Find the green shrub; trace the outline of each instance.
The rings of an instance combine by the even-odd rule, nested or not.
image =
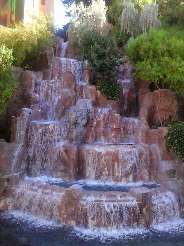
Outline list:
[[[93,0],[91,5],[87,7],[82,3],[79,4],[74,7],[71,12],[72,18],[68,34],[70,43],[73,45],[71,46],[77,46],[77,45],[81,46],[80,44],[86,36],[86,33],[94,32],[96,33],[97,32],[101,34],[107,32],[108,30],[106,20],[106,9],[105,2],[102,0]]]
[[[13,57],[12,50],[8,48],[4,45],[0,45],[0,74],[1,74],[6,71],[9,70],[9,69],[11,66],[13,62]]]
[[[184,94],[184,41],[181,35],[175,35],[171,37],[169,32],[165,30],[153,30],[148,33],[141,35],[135,39],[131,39],[128,44],[128,50],[127,48],[128,55],[131,60],[135,65],[136,71],[136,76],[138,79],[145,80],[149,81],[150,83],[154,83],[156,87],[160,87],[169,88],[181,94]]]
[[[109,29],[106,22],[106,11],[105,2],[102,0],[92,1],[92,5],[85,7],[81,4],[76,7],[77,8],[74,12],[74,18],[71,27],[69,31],[69,40],[74,49],[77,51],[77,55],[80,60],[89,62],[89,65],[93,71],[94,75],[92,83],[98,86],[107,97],[111,99],[115,99],[116,95],[118,96],[118,87],[115,83],[116,79],[116,73],[118,62],[118,50],[115,38],[109,33]],[[109,89],[107,88],[109,85]]]
[[[107,13],[108,21],[114,25],[118,25],[120,26],[121,15],[124,7],[124,0],[114,0],[110,1],[110,4],[109,4]],[[143,7],[143,6],[147,4],[152,3],[152,0],[132,0],[132,2],[135,6],[135,8],[140,12]]]
[[[107,15],[109,22],[113,24],[116,28],[118,28],[130,36],[136,36],[140,34],[141,33],[146,32],[151,28],[160,26],[160,23],[158,19],[158,5],[154,2],[151,0],[114,0],[109,6],[108,8]]]
[[[104,80],[97,82],[97,87],[102,93],[103,94],[109,99],[113,100],[117,100],[120,96],[120,91],[121,89],[119,85],[115,82],[109,80],[105,81],[107,80]]]
[[[176,156],[183,161],[184,159],[184,147],[183,149],[184,143],[184,122],[178,122],[171,124],[169,127],[167,137],[167,145],[170,150],[174,153],[175,153]]]
[[[16,86],[16,82],[11,72],[11,65],[14,65],[31,68],[30,65],[36,59],[40,52],[44,51],[45,48],[53,44],[53,37],[49,20],[45,17],[41,17],[36,19],[30,24],[20,24],[12,28],[5,27],[0,25],[0,44],[1,42],[0,49],[0,113],[4,112],[7,104],[12,95],[14,91]]]
[[[157,1],[159,5],[159,14],[164,22],[165,22],[170,25],[184,25],[184,9],[183,0],[157,0]]]
[[[114,40],[112,36],[106,35],[102,35],[92,32],[94,33],[86,33],[86,34],[85,38],[81,41],[81,46],[79,50],[79,56],[81,60],[88,60],[90,66],[94,73],[93,81],[90,81],[94,84],[98,85],[101,90],[102,88],[102,92],[110,99],[117,99],[119,95],[118,94],[118,90],[119,92],[118,86],[115,84],[117,72],[117,66],[119,63],[118,55],[118,51],[115,40]],[[117,87],[117,89],[114,88]]]
[[[5,109],[6,105],[12,94],[15,88],[15,83],[10,71],[10,68],[13,62],[13,59],[12,50],[6,47],[5,45],[1,45],[0,48],[0,113],[2,113]]]
[[[6,70],[8,71],[2,73],[0,76],[0,114],[4,112],[8,103],[14,92],[16,87],[16,81],[12,74],[10,70]]]
[[[46,47],[51,46],[53,43],[53,36],[49,26],[50,24],[49,20],[45,17],[41,17],[39,18],[34,20],[33,23],[29,24],[19,24],[13,28],[3,27],[5,26],[0,26],[0,40],[1,44],[3,44],[7,47],[13,50],[13,54],[14,60],[13,64],[16,65],[20,66],[24,64],[25,67],[25,60],[29,61],[31,59],[36,56],[35,53],[38,57],[38,53],[43,51]]]
[[[117,0],[113,0],[111,4],[108,7],[107,15],[108,21],[114,25],[115,26],[120,26],[120,17],[122,13],[123,7],[123,1]]]
[[[111,31],[111,35],[114,37],[118,47],[120,48],[120,50],[124,51],[124,47],[127,42],[129,38],[129,35],[125,33],[122,31],[120,26],[115,25],[115,26],[112,27]]]

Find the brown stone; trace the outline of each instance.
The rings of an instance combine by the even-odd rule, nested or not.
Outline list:
[[[75,79],[72,73],[70,72],[66,72],[64,73],[63,74],[63,84],[64,88],[73,89],[75,89]]]
[[[96,103],[97,93],[96,87],[94,86],[84,85],[80,85],[79,89],[78,87],[79,95],[80,97],[86,99],[91,99],[93,103]]]
[[[156,181],[160,182],[158,181],[159,177],[158,179],[159,171],[159,165],[161,161],[160,149],[159,149],[158,145],[154,144],[153,144],[149,146],[150,154],[150,163],[149,170],[150,180],[152,181]]]
[[[88,179],[95,180],[122,182],[127,183],[125,182],[149,181],[149,173],[148,171],[150,163],[149,156],[149,152],[146,146],[139,146],[139,147],[128,145],[115,145],[111,144],[111,145],[94,144],[92,145],[84,145],[80,147],[79,154],[80,165],[81,165],[84,172],[84,177]],[[131,158],[136,155],[137,159]]]
[[[159,148],[161,156],[161,159],[165,160],[169,160],[173,159],[173,157],[171,153],[167,150],[166,143],[166,137],[168,129],[165,127],[161,127],[157,129],[148,129],[146,135],[146,143],[151,144],[157,144]]]
[[[79,174],[79,171],[77,165],[78,159],[77,150],[77,146],[70,144],[63,144],[57,151],[57,158],[55,161],[53,173],[54,171],[57,177],[59,177],[69,179],[69,180],[73,180],[77,178]],[[52,149],[51,151],[53,151]]]
[[[169,122],[175,120],[177,116],[177,100],[175,94],[169,90],[165,89],[160,89],[158,90],[153,92],[149,92],[145,94],[141,97],[140,106],[140,118],[145,121],[147,121],[150,126],[163,126]]]
[[[107,98],[103,95],[102,95],[100,91],[97,91],[96,105],[98,106],[102,106],[106,104],[107,104]]]
[[[135,197],[140,211],[139,224],[141,224],[147,228],[151,225],[152,221],[151,222],[150,206],[151,200],[152,190],[142,187],[139,187],[135,188],[131,188],[130,190],[130,194]]]
[[[84,82],[85,80],[88,84],[89,83],[93,76],[92,70],[88,69],[85,69],[83,72],[83,76]]]
[[[66,109],[72,106],[73,105],[74,105],[76,98],[75,99],[75,94],[74,90],[70,89],[63,89],[62,92],[61,99],[61,103],[64,109]]]
[[[82,195],[80,189],[72,188],[70,188],[66,190],[64,195],[59,209],[60,213],[61,222],[68,225],[73,226],[86,226],[87,222],[87,214],[86,214],[84,209],[81,204],[82,199]]]

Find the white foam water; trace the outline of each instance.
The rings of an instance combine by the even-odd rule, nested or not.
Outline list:
[[[49,229],[62,228],[63,226],[60,222],[59,224],[54,221],[48,220],[46,220],[37,216],[35,216],[25,213],[21,211],[9,211],[11,212],[6,212],[1,214],[1,218],[5,219],[9,221],[16,222],[17,224],[21,224],[25,223],[27,228],[47,229]]]
[[[167,222],[156,224],[151,227],[152,230],[160,232],[167,232],[167,233],[184,232],[184,220],[179,218],[175,218],[175,219],[167,221]]]
[[[108,231],[103,229],[98,229],[94,230],[86,229],[75,227],[73,233],[75,235],[86,240],[95,239],[102,241],[100,242],[104,242],[107,240],[121,240],[134,239],[137,237],[143,237],[147,236],[150,232],[150,231],[144,228],[127,228],[119,230],[120,229],[116,230],[112,229]]]
[[[45,175],[41,176],[33,177],[26,176],[25,178],[25,182],[26,180],[29,181],[34,182],[49,183],[60,183],[64,181],[64,180],[60,178],[55,178],[50,176],[46,176]]]

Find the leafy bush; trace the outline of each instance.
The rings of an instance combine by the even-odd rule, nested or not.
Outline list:
[[[0,26],[0,43],[1,41],[0,50],[0,114],[5,110],[7,104],[15,89],[16,84],[12,74],[10,68],[12,64],[14,65],[31,68],[30,65],[36,59],[40,52],[44,51],[45,48],[53,44],[53,37],[51,29],[49,20],[43,17],[36,19],[30,24],[19,24],[13,28],[3,27],[5,26]]]
[[[109,6],[107,12],[107,17],[109,22],[115,26],[120,26],[120,18],[122,13],[123,7],[123,1],[117,0],[113,0],[111,4]]]
[[[119,64],[118,55],[118,51],[115,40],[111,36],[107,35],[102,35],[92,32],[94,33],[86,33],[86,34],[85,38],[81,41],[81,46],[79,50],[79,55],[80,59],[84,60],[88,60],[89,64],[91,68],[94,72],[94,75],[92,83],[98,85],[101,90],[107,97],[111,99],[115,99],[118,98],[118,92],[119,90],[117,85],[115,84],[117,72],[117,65]]]
[[[13,62],[13,57],[12,50],[8,48],[4,45],[0,45],[0,74],[1,74],[6,71],[9,70],[9,69],[11,66]]]
[[[93,79],[92,83],[98,85],[99,89],[110,99],[117,99],[119,95],[119,88],[117,84],[116,85],[117,66],[119,63],[118,55],[118,51],[115,40],[112,36],[106,35],[101,35],[97,33],[86,33],[85,38],[81,42],[81,46],[79,50],[79,56],[81,60],[88,60],[90,66],[94,73]]]
[[[178,35],[170,37],[170,32],[163,30],[153,30],[148,33],[141,35],[135,39],[131,39],[128,44],[128,55],[132,62],[134,62],[136,69],[136,77],[139,79],[146,80],[154,83],[156,87],[160,87],[169,88],[181,94],[184,94],[184,40]]]
[[[120,93],[121,89],[119,85],[114,81],[114,82],[109,79],[110,80],[105,80],[97,81],[97,87],[102,93],[102,94],[106,95],[107,98],[112,100],[116,100],[120,97]]]
[[[105,32],[106,32],[107,28],[106,27],[106,9],[105,2],[102,0],[93,0],[92,4],[91,5],[87,7],[82,3],[79,4],[74,6],[72,10],[71,9],[72,21],[69,30],[69,40],[72,45],[78,47],[76,46],[81,46],[81,44],[82,40],[86,38],[86,33],[95,32],[97,32],[101,34]]]
[[[150,28],[154,27],[158,27],[160,23],[158,19],[158,5],[151,0],[113,0],[109,6],[108,9],[107,13],[108,21],[113,24],[116,28],[118,28],[125,33],[130,35],[131,36],[136,36],[143,32],[147,32]]]
[[[132,0],[124,0],[123,9],[121,19],[121,26],[123,31],[131,36],[136,36],[140,34],[148,31],[152,28],[156,28],[160,26],[160,23],[158,19],[158,5],[155,3],[149,3],[145,4],[142,8],[138,9],[135,4]]]
[[[10,68],[13,62],[13,59],[12,50],[8,48],[4,45],[1,45],[0,48],[0,113],[2,113],[5,109],[5,107],[13,92],[14,92],[15,86],[14,80],[12,75],[10,71]]]
[[[183,0],[157,0],[157,1],[159,5],[159,13],[163,21],[169,24],[170,25],[184,25],[184,9]]]
[[[108,3],[108,9],[107,13],[108,21],[114,25],[120,25],[121,17],[122,12],[124,7],[124,1],[122,0],[111,0],[110,3],[109,5]],[[137,10],[140,11],[144,6],[146,4],[152,3],[152,0],[132,0],[132,2]]]
[[[121,18],[121,27],[123,31],[131,36],[135,36],[138,32],[139,34],[139,15],[138,11],[135,7],[134,3],[130,0],[124,0],[122,13]]]
[[[74,49],[77,50],[77,54],[79,59],[83,61],[87,60],[90,66],[94,73],[94,75],[92,83],[97,85],[108,98],[115,99],[116,95],[118,96],[118,85],[115,84],[116,78],[116,70],[118,63],[118,50],[116,42],[114,38],[109,34],[106,22],[106,11],[105,2],[102,0],[92,1],[92,5],[85,7],[81,4],[77,6],[77,12],[75,9],[74,19],[73,23],[69,31],[69,40]]]
[[[4,112],[6,108],[7,104],[12,96],[15,90],[16,86],[16,81],[12,74],[10,70],[7,70],[7,71],[0,74],[0,114]]]
[[[184,143],[184,122],[178,122],[171,124],[169,127],[167,137],[167,145],[170,150],[174,153],[175,153],[178,158],[182,160],[184,160],[184,147],[183,149]]]
[[[141,32],[143,32],[143,33],[148,31],[152,28],[156,28],[160,26],[160,22],[158,18],[159,13],[158,10],[158,5],[154,3],[150,4],[145,4],[141,12],[139,20],[139,27]]]
[[[19,24],[13,28],[3,27],[5,26],[0,26],[0,38],[1,44],[3,44],[7,47],[13,50],[13,54],[14,60],[13,64],[16,65],[20,66],[24,64],[25,66],[25,60],[29,61],[29,60],[34,58],[34,57],[38,56],[38,53],[43,51],[46,47],[51,46],[53,43],[53,36],[51,31],[50,28],[49,20],[45,17],[41,17],[39,18],[34,20],[33,23],[29,24]]]
[[[124,47],[127,42],[129,38],[129,35],[122,31],[120,26],[115,25],[115,26],[112,27],[111,31],[111,35],[115,38],[117,45],[120,49],[120,50],[124,51]]]

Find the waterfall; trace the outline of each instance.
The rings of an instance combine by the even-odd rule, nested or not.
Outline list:
[[[169,192],[163,192],[157,193],[152,196],[152,224],[155,225],[159,225],[157,224],[168,222],[174,220],[179,219],[180,215],[179,212],[179,208],[178,203],[175,196],[172,192],[168,191]]]
[[[106,230],[112,230],[123,229],[132,227],[134,228],[138,227],[139,221],[139,216],[140,212],[135,198],[127,195],[125,194],[120,194],[116,195],[112,194],[98,196],[97,194],[92,194],[87,197],[86,198],[83,202],[84,206],[87,208],[88,228],[93,229],[101,228],[106,228]]]
[[[11,187],[8,199],[8,209],[47,220],[88,229],[92,231],[103,229],[109,232],[115,230],[142,228],[150,228],[162,223],[172,223],[174,219],[179,219],[179,207],[177,199],[171,191],[162,189],[157,182],[158,173],[157,166],[161,160],[155,153],[159,154],[159,147],[157,143],[151,145],[145,144],[144,137],[147,132],[147,127],[139,118],[123,117],[114,109],[111,102],[105,99],[101,104],[99,99],[104,99],[98,90],[84,81],[82,62],[72,59],[64,58],[68,43],[64,43],[61,58],[54,58],[51,74],[52,80],[39,80],[34,85],[33,96],[38,98],[29,109],[23,109],[21,114],[17,121],[16,141],[20,147],[17,151],[16,158],[13,164],[13,170],[24,169],[24,173],[28,176],[23,179],[16,185]],[[121,82],[123,86],[124,102],[124,111],[128,111],[128,94],[132,88],[132,80],[125,80],[126,75]],[[90,183],[90,189],[86,184]],[[41,176],[46,176],[45,180]]]
[[[133,116],[137,115],[136,95],[135,87],[133,77],[133,69],[131,65],[128,60],[125,59],[124,63],[119,67],[118,79],[117,83],[121,86],[122,90],[121,97],[122,110],[122,114],[125,116]]]
[[[62,93],[62,81],[60,80],[52,80],[48,81],[42,80],[38,85],[36,93],[37,93],[39,98],[39,102],[40,110],[47,120],[52,120],[57,119],[57,110],[59,105]]]
[[[62,42],[61,47],[61,53],[60,57],[63,58],[67,57],[66,56],[66,52],[69,44],[68,40],[67,42]]]
[[[51,220],[57,222],[58,222],[59,218],[59,207],[62,200],[63,194],[61,190],[57,188],[53,187],[49,187],[38,182],[38,181],[34,183],[29,181],[20,184],[14,191],[13,200],[15,200],[16,202],[13,201],[12,206],[11,204],[13,210],[18,211],[24,212],[31,215],[40,217],[41,218]]]
[[[24,146],[26,142],[26,135],[28,128],[29,123],[32,112],[32,110],[27,108],[23,108],[21,113],[19,117],[17,118],[16,123],[16,128],[15,141],[18,145],[11,168],[12,173],[14,173],[21,172],[22,167],[21,162],[22,164],[22,157],[24,149]],[[25,169],[25,164],[23,164],[23,169]]]
[[[148,167],[149,169],[149,156],[148,149],[143,147],[138,147],[130,145],[106,145],[102,146],[99,144],[97,145],[91,145],[81,148],[81,161],[84,165],[86,174],[86,178],[90,180],[94,180],[114,182],[121,182],[125,183],[130,182],[149,181]]]
[[[16,143],[21,144],[23,144],[25,140],[27,128],[29,119],[32,112],[31,109],[25,108],[23,108],[21,113],[19,117],[17,118],[16,125],[16,137],[15,139]]]

